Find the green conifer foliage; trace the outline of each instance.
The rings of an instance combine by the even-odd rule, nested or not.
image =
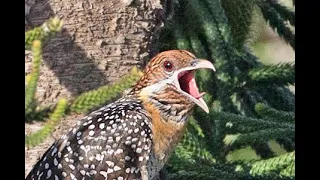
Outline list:
[[[239,0],[221,0],[222,5],[225,10],[226,15],[228,19],[231,30],[232,36],[237,46],[237,47],[241,48],[245,42],[248,37],[249,32],[252,21],[252,15],[255,4],[254,0],[245,0],[247,1]]]
[[[44,41],[48,40],[54,36],[61,31],[62,27],[62,22],[59,18],[55,17],[48,20],[41,26],[30,30],[25,33],[25,49],[32,48],[33,58],[32,65],[32,69],[31,73],[27,77],[27,83],[25,91],[25,121],[29,122],[33,120],[38,119],[43,120],[46,116],[47,118],[49,113],[52,107],[50,106],[42,107],[38,107],[35,98],[35,94],[39,77],[42,60],[42,46]]]
[[[261,84],[270,85],[285,85],[283,86],[290,85],[294,85],[295,77],[295,65],[292,63],[283,63],[285,64],[281,64],[266,66],[260,68],[256,68],[249,71],[250,81],[246,84],[250,85],[255,86],[260,86]]]
[[[269,22],[270,26],[279,34],[279,36],[286,40],[291,46],[294,50],[295,48],[295,35],[288,25],[287,21],[288,21],[294,25],[295,23],[295,14],[290,10],[279,4],[274,0],[261,0],[257,3],[260,8],[262,13],[265,20]]]
[[[39,77],[42,60],[42,45],[45,40],[47,40],[57,34],[61,29],[62,23],[57,17],[51,19],[44,23],[41,27],[37,27],[25,33],[25,49],[27,49],[32,45],[33,60],[32,63],[32,69],[31,73],[27,77],[27,83],[25,91],[25,121],[30,122],[34,120],[47,120],[42,128],[34,133],[30,134],[25,137],[25,145],[30,148],[39,144],[51,134],[54,130],[59,121],[64,114],[67,107],[67,101],[64,99],[59,100],[55,106],[38,106],[37,102],[35,98],[35,94]],[[52,107],[54,107],[53,112]]]
[[[295,63],[284,63],[273,65],[263,65],[259,59],[247,48],[245,42],[249,37],[252,24],[252,13],[254,8],[258,7],[262,10],[262,15],[278,33],[282,37],[294,47],[294,35],[285,28],[286,20],[294,27],[294,12],[276,1],[200,0],[174,0],[169,12],[170,16],[160,34],[157,46],[160,51],[172,49],[185,49],[194,53],[197,57],[207,59],[213,62],[218,72],[213,73],[200,69],[196,75],[199,89],[208,93],[203,97],[210,107],[210,113],[206,114],[198,108],[195,109],[183,140],[178,146],[166,166],[168,173],[168,179],[294,179],[294,148],[295,144],[294,105],[294,95],[286,86],[295,84]],[[252,147],[252,153],[257,155],[258,159],[243,159],[232,160],[233,153],[248,147]],[[276,154],[270,146],[272,140],[280,145],[282,154]],[[231,160],[227,160],[227,155]],[[241,155],[237,157],[246,157]]]
[[[250,174],[255,175],[259,175],[269,173],[273,171],[285,170],[284,167],[286,167],[291,166],[295,159],[295,152],[289,152],[291,153],[286,153],[277,157],[268,159],[266,160],[261,160],[250,164],[251,167]],[[291,174],[289,173],[283,173],[286,174]]]
[[[42,42],[43,42],[48,39],[53,37],[58,33],[61,31],[63,22],[58,18],[56,17],[52,18],[51,18],[47,21],[41,26],[28,31],[25,34],[25,49],[28,49],[32,44],[34,40],[38,40]]]
[[[279,111],[264,104],[260,103],[257,103],[255,107],[256,112],[263,117],[272,118],[274,120],[279,120],[281,122],[287,122],[291,123],[295,121],[294,113],[291,112]]]
[[[280,175],[288,177],[292,177],[295,176],[295,163],[294,161],[292,162],[284,169],[280,172]]]
[[[105,86],[101,87],[96,90],[89,91],[84,93],[79,96],[71,103],[70,108],[70,112],[83,113],[85,113],[95,108],[99,107],[120,95],[127,89],[133,86],[136,82],[141,76],[142,72],[135,67],[129,72],[129,74],[121,78],[121,80],[109,86]]]
[[[33,42],[33,44],[32,49],[33,53],[32,70],[32,71],[28,79],[30,80],[28,80],[25,92],[25,113],[26,115],[32,111],[32,104],[33,102],[39,76],[40,67],[41,63],[41,42],[38,40],[37,40]]]
[[[287,20],[291,23],[289,24],[295,25],[295,12],[280,3],[279,0],[268,0],[268,3],[282,16],[284,20]]]
[[[67,100],[65,99],[60,99],[57,104],[55,109],[52,113],[49,118],[49,120],[47,120],[45,124],[42,128],[34,133],[29,135],[25,137],[25,143],[27,147],[31,147],[35,146],[39,144],[50,135],[51,135],[57,125],[64,114],[65,111],[67,107]]]

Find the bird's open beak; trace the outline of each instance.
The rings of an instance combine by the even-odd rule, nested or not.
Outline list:
[[[182,68],[175,72],[175,77],[177,77],[176,81],[174,83],[177,88],[185,95],[189,98],[196,104],[200,107],[207,113],[209,113],[209,109],[202,97],[205,93],[205,92],[200,93],[196,84],[195,78],[194,75],[194,70],[199,69],[208,68],[206,69],[211,69],[216,72],[215,68],[212,63],[206,60],[200,59],[195,59],[190,66],[183,68]]]

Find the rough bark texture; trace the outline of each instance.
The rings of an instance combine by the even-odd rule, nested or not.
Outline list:
[[[150,44],[154,36],[154,32],[163,24],[164,9],[159,0],[88,0],[84,1],[70,0],[37,0],[35,3],[30,0],[25,1],[26,13],[26,21],[28,28],[40,25],[50,17],[56,15],[64,21],[64,28],[60,34],[55,38],[48,42],[44,48],[43,58],[44,62],[41,68],[41,72],[37,92],[37,99],[44,104],[56,102],[57,98],[62,97],[70,98],[85,91],[91,90],[115,81],[129,71],[134,65],[143,66],[149,57],[150,51]],[[31,71],[31,58],[26,54],[26,75]]]
[[[43,62],[41,66],[40,73],[36,95],[38,100],[42,105],[47,104],[56,103],[58,98],[63,97],[70,99],[83,92],[97,88],[103,85],[107,85],[117,80],[126,73],[134,66],[143,67],[148,59],[156,53],[151,50],[152,43],[155,39],[157,30],[163,25],[164,15],[164,10],[163,5],[167,0],[87,0],[83,1],[73,0],[25,0],[25,8],[26,30],[41,25],[50,17],[57,16],[64,21],[63,30],[59,35],[45,44],[43,51]],[[63,119],[52,136],[47,139],[37,147],[25,150],[25,177],[29,172],[33,166],[52,143],[63,134],[80,119],[83,115],[72,115]],[[25,56],[25,75],[29,74],[31,70],[32,55],[30,51],[26,51]],[[42,123],[36,123],[34,124],[26,124],[25,134],[32,133],[41,128]]]

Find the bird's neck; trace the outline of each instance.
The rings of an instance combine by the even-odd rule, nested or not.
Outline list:
[[[143,92],[140,95],[141,99],[142,99],[146,102],[151,104],[155,107],[154,108],[158,110],[161,116],[165,121],[179,123],[184,123],[187,119],[191,112],[194,106],[194,103],[188,99],[177,90],[173,85],[167,84],[167,85],[162,88],[163,89],[158,89],[156,92],[148,93],[145,96]]]
[[[178,121],[174,121],[166,119],[166,117],[162,115],[163,113],[155,104],[148,102],[143,101],[143,106],[146,111],[147,111],[152,121],[152,129],[153,143],[153,147],[152,152],[155,157],[155,161],[161,166],[165,163],[170,156],[171,153],[181,139],[185,129],[186,125],[186,120]]]
[[[154,108],[158,110],[161,116],[166,121],[170,121],[178,123],[186,121],[195,104],[189,99],[180,92],[177,89],[173,84],[171,79],[166,79],[152,85],[146,86],[139,86],[139,82],[128,95],[135,96],[144,102],[152,104]]]
[[[181,139],[186,125],[187,119],[191,112],[194,105],[192,102],[181,95],[174,87],[166,86],[161,90],[156,92],[145,94],[143,94],[147,91],[141,91],[138,97],[142,102],[144,108],[148,113],[152,121],[152,127],[154,147],[153,151],[157,156],[160,160],[165,162],[171,152]]]

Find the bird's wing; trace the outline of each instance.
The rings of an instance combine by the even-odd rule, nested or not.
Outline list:
[[[118,101],[91,113],[82,119],[75,128],[71,129],[67,135],[63,136],[56,142],[51,147],[37,164],[27,178],[37,178],[41,176],[44,179],[119,179],[144,179],[148,175],[145,169],[150,152],[152,143],[151,127],[151,121],[145,113],[141,105],[138,101]]]

